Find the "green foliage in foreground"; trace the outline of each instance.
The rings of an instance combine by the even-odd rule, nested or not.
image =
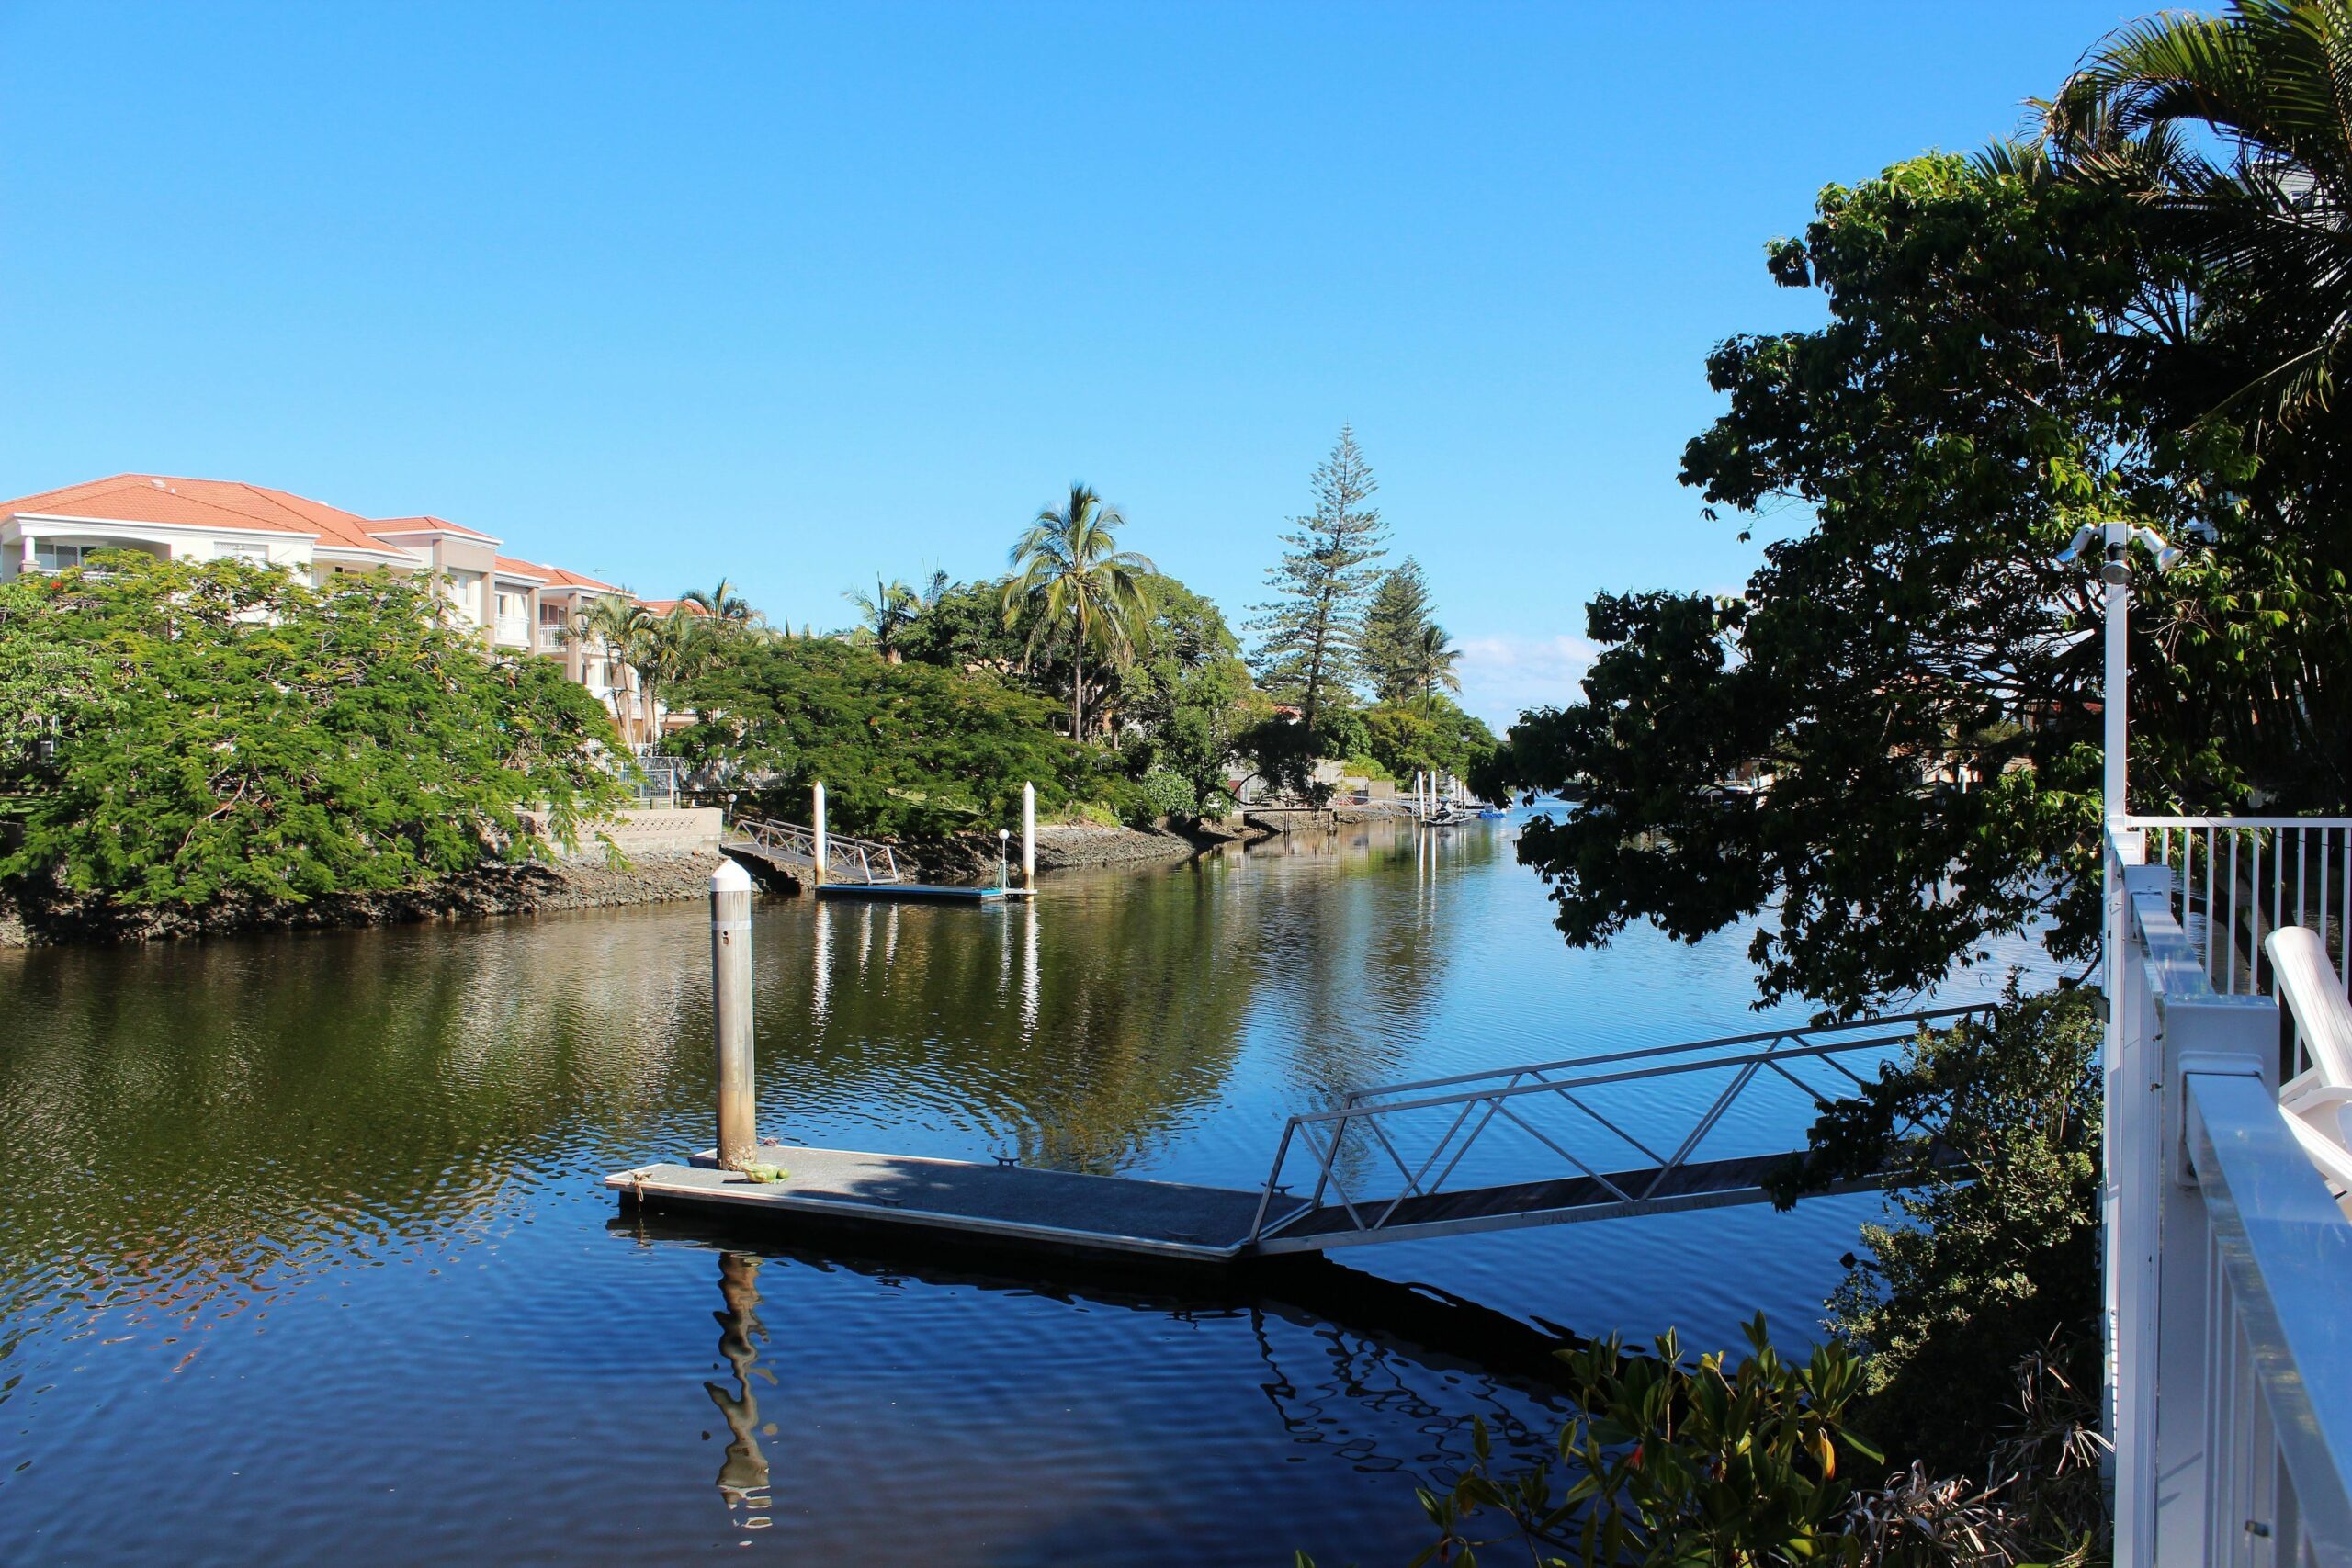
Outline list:
[[[1484,1422],[1473,1422],[1475,1462],[1446,1495],[1421,1490],[1420,1502],[1440,1536],[1414,1562],[1476,1563],[1479,1548],[1508,1544],[1513,1556],[1552,1568],[1615,1568],[1623,1564],[1860,1562],[1860,1543],[1844,1529],[1855,1462],[1882,1457],[1845,1419],[1862,1389],[1860,1363],[1840,1345],[1822,1345],[1803,1364],[1785,1360],[1771,1348],[1761,1315],[1746,1328],[1750,1352],[1733,1365],[1718,1351],[1686,1366],[1672,1331],[1655,1341],[1655,1355],[1629,1352],[1616,1337],[1562,1354],[1571,1395],[1585,1415],[1568,1423],[1558,1438],[1556,1462],[1511,1476],[1497,1473]]]
[[[2077,989],[2007,1001],[1987,1022],[1923,1032],[1901,1066],[1888,1066],[1863,1092],[1829,1106],[1811,1131],[1809,1153],[1776,1179],[1776,1201],[1782,1205],[1840,1177],[1890,1169],[1898,1173],[1889,1199],[1904,1223],[1863,1228],[1871,1260],[1856,1261],[1832,1302],[1834,1331],[1870,1358],[1870,1422],[1896,1452],[1946,1472],[1977,1467],[1996,1440],[2013,1370],[2030,1357],[2048,1357],[2066,1381],[2089,1388],[2098,1384],[2098,1166],[2101,1134],[2100,1016],[2093,995]],[[1932,1141],[1916,1129],[1922,1121],[1943,1131]]]
[[[230,897],[299,902],[327,893],[398,890],[538,846],[515,833],[518,807],[550,806],[554,832],[567,840],[618,791],[592,750],[616,738],[600,706],[550,660],[492,657],[427,581],[353,576],[322,591],[282,570],[235,560],[167,562],[129,550],[98,557],[99,569],[17,577],[0,586],[0,786],[21,800],[23,839],[0,863],[0,878],[40,879],[133,905],[198,905]]]
[[[967,829],[1001,827],[1017,817],[1023,781],[1035,784],[1042,811],[1112,792],[1115,755],[1073,745],[1052,729],[1056,705],[984,674],[967,674],[916,661],[892,665],[871,649],[820,638],[735,645],[728,658],[685,686],[679,700],[702,716],[673,739],[670,750],[698,763],[723,762],[757,784],[742,806],[795,821],[806,820],[811,785],[820,780],[827,785],[831,825],[844,833],[938,840]]]

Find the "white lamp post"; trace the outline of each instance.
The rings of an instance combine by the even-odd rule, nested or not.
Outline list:
[[[2119,1364],[2143,1338],[2141,1325],[2154,1309],[2147,1279],[2154,1235],[2145,1229],[2147,1206],[2143,1197],[2124,1202],[2118,1151],[2151,1146],[2146,1120],[2159,1111],[2152,1098],[2120,1084],[2127,988],[2123,964],[2128,940],[2126,897],[2118,858],[2137,864],[2141,853],[2128,833],[2127,764],[2129,548],[2135,539],[2153,551],[2159,572],[2176,565],[2183,553],[2150,527],[2112,522],[2081,526],[2056,560],[2071,565],[2097,540],[2100,548],[2099,578],[2104,586],[2103,811],[2105,835],[2115,846],[2115,853],[2103,852],[2102,955],[2109,998],[2103,1055],[2104,1104],[2103,1165],[2107,1174],[2104,1196],[2103,1313],[2109,1337],[2102,1427],[2119,1452],[2131,1450],[2135,1474],[2145,1469],[2153,1431],[2144,1400],[2135,1397],[2128,1413],[2120,1402],[2118,1380],[2126,1373]],[[2215,536],[2209,524],[2191,524],[2191,535],[2208,542]],[[2152,1378],[2152,1368],[2133,1368],[2132,1375]]]
[[[1009,885],[1009,829],[1000,829],[1000,877],[998,886],[1001,890]]]

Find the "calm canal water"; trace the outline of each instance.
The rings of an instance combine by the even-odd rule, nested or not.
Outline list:
[[[1283,1563],[1302,1546],[1328,1562],[1400,1562],[1427,1540],[1411,1490],[1451,1479],[1476,1413],[1521,1450],[1548,1441],[1558,1410],[1441,1335],[1398,1333],[1374,1286],[1296,1299],[1126,1280],[979,1272],[967,1261],[853,1256],[621,1218],[600,1177],[709,1142],[707,915],[689,905],[526,919],[0,958],[0,1562],[661,1562],[724,1550],[742,1560],[935,1564]],[[756,913],[762,1131],[791,1140],[1255,1186],[1284,1119],[1349,1086],[1753,1028],[1744,932],[1687,948],[1636,931],[1604,953],[1568,953],[1498,822],[1424,844],[1389,827],[1284,840],[1188,863],[1050,877],[1028,909],[761,903]],[[1759,1307],[1789,1341],[1807,1337],[1871,1199],[1835,1199],[1781,1214],[1758,1208],[1351,1249],[1346,1266],[1589,1332],[1680,1327],[1698,1345],[1727,1344]],[[1786,1145],[1806,1117],[1792,1097],[1726,1125],[1725,1137]]]

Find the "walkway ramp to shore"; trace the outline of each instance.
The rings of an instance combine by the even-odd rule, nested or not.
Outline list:
[[[1331,1108],[1288,1118],[1265,1182],[1251,1190],[894,1155],[766,1145],[760,1158],[789,1172],[773,1183],[718,1168],[711,1156],[615,1173],[605,1184],[639,1206],[726,1212],[752,1218],[993,1245],[1204,1263],[1487,1231],[1580,1223],[1770,1201],[1767,1179],[1790,1157],[1790,1111],[1809,1114],[1859,1089],[1928,1028],[1947,1027],[1990,1009],[1985,1003],[1830,1026],[1801,1027],[1595,1055],[1357,1089]],[[1824,1194],[1871,1189],[1883,1179],[1867,1174],[1828,1183]]]
[[[1347,1093],[1336,1108],[1290,1117],[1261,1193],[1267,1211],[1252,1229],[1249,1251],[1272,1254],[1770,1201],[1767,1178],[1799,1151],[1787,1148],[1788,1116],[1854,1094],[1880,1063],[1894,1061],[1923,1028],[1945,1028],[1991,1009],[1984,1003],[1818,1027],[1795,1027],[1663,1046],[1605,1053],[1363,1089]],[[1884,1178],[1866,1175],[1823,1185],[1821,1195],[1874,1189]],[[1273,1202],[1298,1186],[1309,1193],[1302,1209],[1283,1212]]]
[[[819,863],[818,834],[811,827],[771,819],[738,817],[730,818],[721,847],[729,855],[758,861],[803,880],[812,879]],[[915,884],[915,873],[901,867],[891,846],[829,832],[825,836],[824,881],[865,886]]]

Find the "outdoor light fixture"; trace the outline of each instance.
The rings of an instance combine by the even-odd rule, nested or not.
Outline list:
[[[2154,554],[2158,571],[2170,570],[2186,553],[2152,527],[2118,521],[2078,526],[2066,547],[2054,558],[2055,565],[2070,565],[2082,558],[2096,537],[2102,548],[2098,577],[2105,586],[2105,680],[2102,691],[2105,761],[2103,792],[2105,814],[2119,823],[2127,810],[2125,779],[2128,598],[2132,574],[2128,557],[2129,546],[2136,540]],[[2187,525],[2185,531],[2192,540],[2209,545],[2218,540],[2218,530],[2200,519]]]

